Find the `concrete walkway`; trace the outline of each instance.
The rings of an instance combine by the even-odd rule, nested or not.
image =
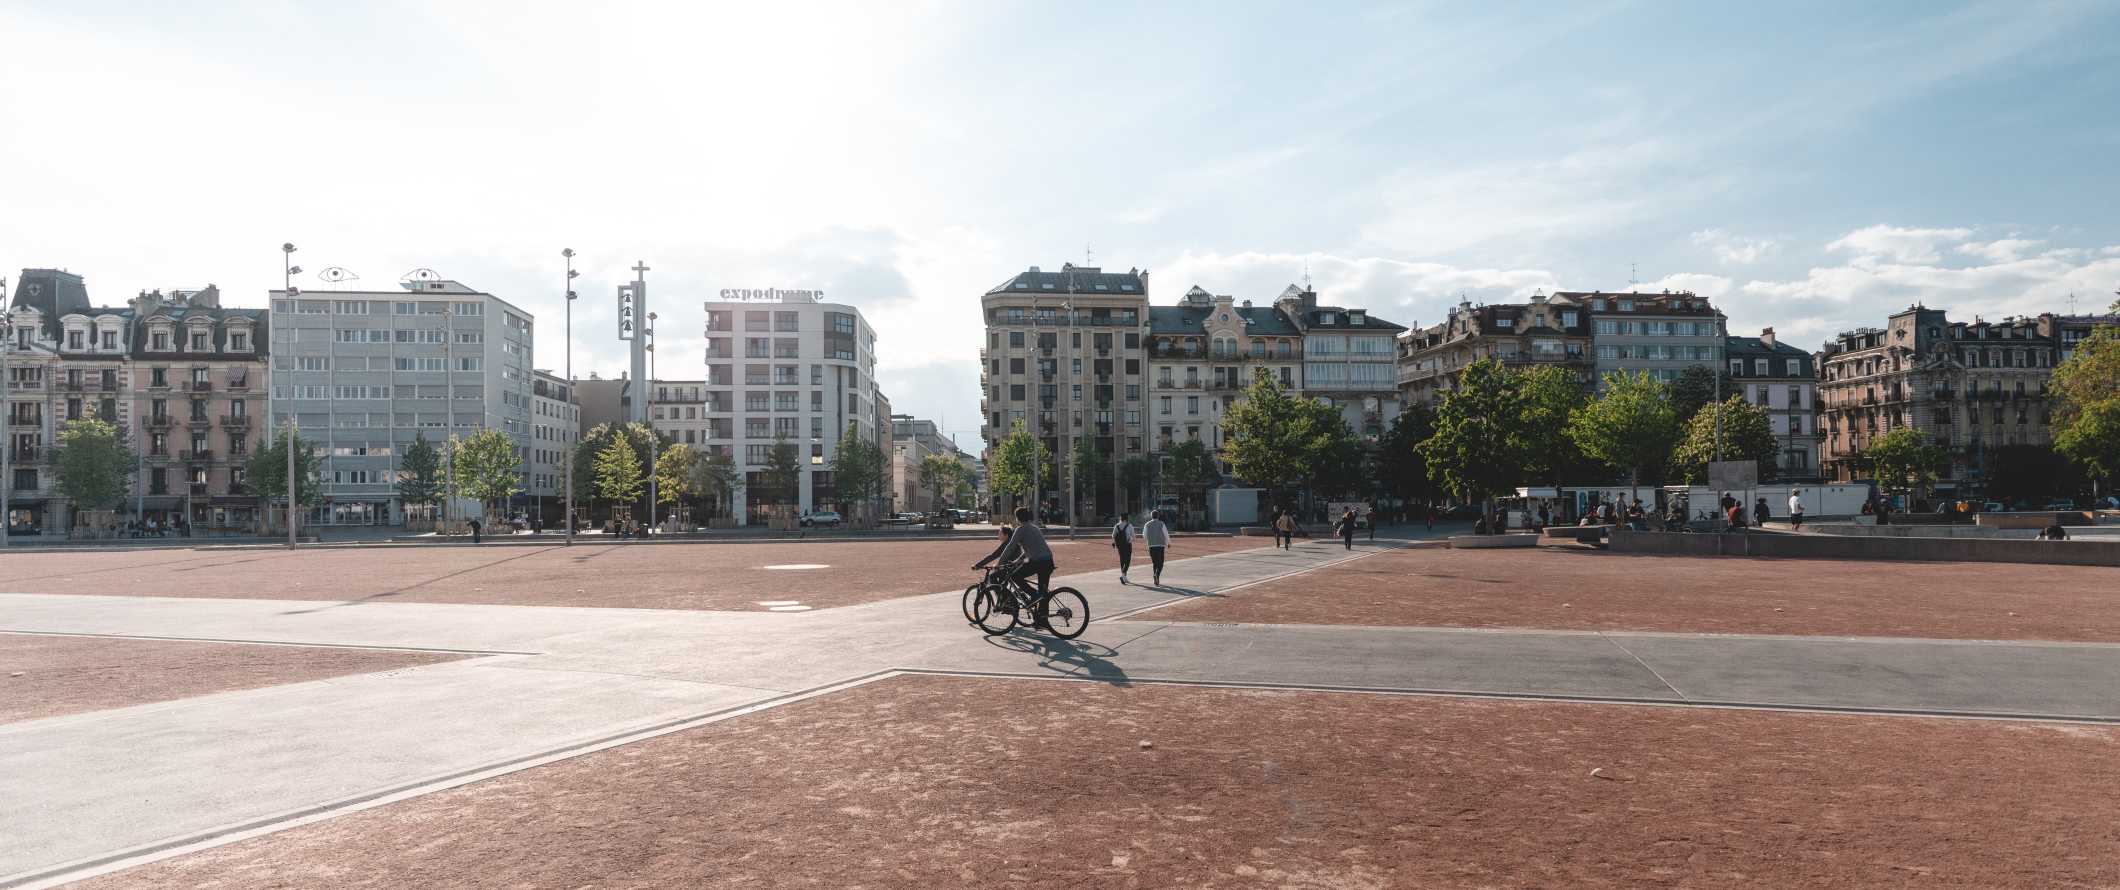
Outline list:
[[[1119,586],[1114,570],[1058,578],[1084,591],[1097,620],[1081,640],[1067,642],[1024,632],[991,639],[964,624],[957,591],[806,613],[671,612],[625,609],[0,594],[0,631],[420,649],[482,653],[481,657],[389,673],[361,675],[0,725],[0,886],[44,886],[125,863],[468,781],[902,670],[1096,678],[1116,683],[1200,682],[1645,702],[2120,721],[2120,646],[2107,645],[1172,623],[1158,619],[1155,607],[1195,596],[1242,596],[1243,586],[1381,552],[1403,542],[1381,541],[1345,551],[1335,542],[1217,554],[1171,564],[1165,589]]]

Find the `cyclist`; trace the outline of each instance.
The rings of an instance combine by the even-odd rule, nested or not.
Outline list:
[[[1015,512],[1017,523],[1015,530],[1001,546],[974,565],[973,569],[982,569],[998,558],[1005,560],[1020,557],[1020,563],[1007,575],[1014,580],[1021,581],[1035,575],[1037,579],[1037,593],[1041,601],[1047,596],[1050,579],[1056,568],[1052,553],[1039,527],[1032,522],[1032,511],[1027,507],[1018,507]]]

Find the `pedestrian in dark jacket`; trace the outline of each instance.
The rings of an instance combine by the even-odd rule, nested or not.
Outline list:
[[[1342,539],[1345,549],[1350,550],[1358,522],[1353,508],[1347,508],[1336,525],[1336,530]]]

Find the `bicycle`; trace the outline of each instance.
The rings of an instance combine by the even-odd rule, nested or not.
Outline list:
[[[996,636],[1008,633],[1020,623],[1043,628],[1059,639],[1075,639],[1085,631],[1090,621],[1090,613],[1086,597],[1073,587],[1052,588],[1042,599],[1023,579],[1017,579],[998,567],[987,570],[987,577],[967,590],[967,596],[973,598],[966,616],[987,634]]]
[[[976,610],[980,594],[984,591],[998,587],[1004,583],[1008,572],[1015,568],[1014,564],[1003,563],[984,568],[982,578],[965,589],[962,601],[962,611],[968,623],[976,624],[980,623],[980,614]]]

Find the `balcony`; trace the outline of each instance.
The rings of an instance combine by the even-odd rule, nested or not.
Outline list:
[[[156,390],[165,391],[171,388],[170,382],[166,379],[151,379],[148,384],[149,390]]]
[[[202,429],[209,428],[212,424],[213,419],[208,415],[197,415],[189,416],[186,420],[187,425],[191,428],[196,429]]]
[[[181,459],[185,461],[196,462],[211,462],[214,458],[214,452],[211,450],[201,450],[195,451],[189,450],[181,451]]]
[[[28,462],[40,460],[40,449],[33,447],[18,447],[11,450],[11,459],[16,462]]]
[[[63,391],[72,392],[82,392],[87,384],[79,381],[63,381],[58,384],[58,388]]]
[[[169,430],[173,423],[173,417],[163,414],[161,415],[153,415],[145,419],[144,424],[148,430]]]
[[[247,415],[224,415],[220,417],[220,425],[226,429],[241,430],[249,430],[251,423],[251,418]]]
[[[209,487],[208,483],[200,482],[192,482],[188,484],[188,493],[194,497],[205,497],[209,495]]]
[[[213,389],[213,384],[207,380],[194,380],[188,384],[189,389],[194,392],[211,392]]]
[[[228,381],[225,388],[230,391],[248,391],[248,384],[246,378],[233,378]]]

